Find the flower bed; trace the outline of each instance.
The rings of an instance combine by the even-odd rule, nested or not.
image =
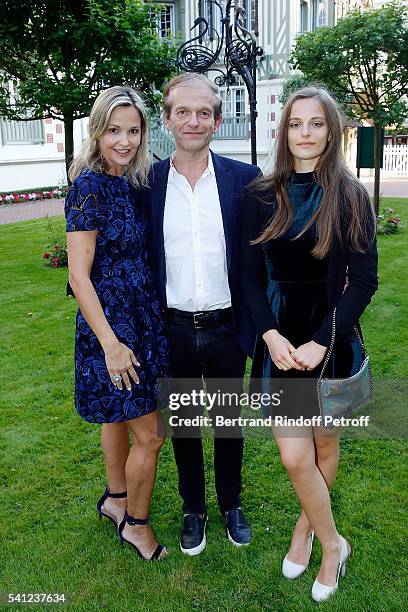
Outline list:
[[[19,192],[0,194],[0,205],[9,204],[14,204],[27,202],[31,202],[39,200],[51,199],[56,198],[65,198],[68,189],[67,186],[62,186],[54,189],[29,192]]]
[[[66,236],[55,235],[52,224],[52,220],[48,217],[48,227],[50,238],[50,243],[42,256],[48,266],[55,268],[66,267],[68,264],[68,260]]]
[[[382,208],[382,214],[378,215],[377,220],[377,233],[385,235],[396,234],[404,231],[405,227],[395,209],[387,207]]]

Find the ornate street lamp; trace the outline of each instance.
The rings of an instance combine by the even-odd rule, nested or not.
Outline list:
[[[202,16],[196,19],[191,31],[199,27],[199,34],[180,46],[177,53],[177,67],[183,71],[190,72],[205,73],[209,71],[216,71],[221,73],[215,79],[215,83],[219,86],[231,86],[237,82],[236,75],[242,77],[248,93],[250,112],[251,151],[252,164],[257,164],[256,137],[256,121],[257,117],[256,82],[257,58],[263,55],[263,50],[257,46],[255,36],[244,26],[245,10],[236,4],[238,0],[226,0],[225,12],[219,0],[205,0],[208,19]],[[218,31],[214,24],[214,10],[216,6],[220,14],[221,32]],[[210,41],[210,47],[204,46],[203,41],[207,36]],[[233,21],[231,24],[231,13],[233,9]],[[201,0],[199,0],[199,7],[203,6]],[[224,65],[223,69],[214,66]]]

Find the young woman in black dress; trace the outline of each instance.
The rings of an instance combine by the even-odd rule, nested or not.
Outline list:
[[[282,405],[285,416],[311,416],[319,414],[316,383],[331,338],[332,314],[336,306],[336,330],[335,359],[331,363],[331,375],[349,377],[359,357],[353,329],[377,288],[377,256],[375,242],[375,220],[367,192],[346,167],[342,154],[342,119],[335,101],[323,87],[300,89],[290,97],[283,108],[277,145],[275,170],[272,174],[256,180],[252,187],[242,226],[242,282],[258,334],[252,369],[252,379],[261,378],[264,391],[270,379],[306,379],[305,392],[298,393],[295,380],[286,385],[290,402]],[[290,548],[282,564],[283,576],[293,579],[302,574],[308,565],[315,533],[321,542],[323,554],[320,570],[312,587],[312,599],[323,602],[337,589],[339,574],[344,572],[351,546],[337,531],[331,509],[329,490],[335,479],[338,465],[340,428],[336,428],[329,436],[323,427],[304,427],[300,430],[279,428],[275,422],[274,433],[283,464],[287,470],[302,509],[294,531]]]
[[[157,457],[164,438],[158,437],[158,415],[157,410],[158,378],[167,374],[167,346],[160,306],[155,294],[152,275],[148,266],[147,237],[147,220],[141,189],[146,184],[149,165],[147,138],[147,111],[141,98],[131,87],[111,87],[99,95],[90,114],[88,136],[70,171],[72,182],[65,205],[69,270],[69,281],[79,305],[76,324],[75,351],[75,404],[80,416],[88,422],[102,424],[101,440],[109,485],[97,504],[98,516],[111,518],[122,541],[128,541],[143,559],[160,560],[166,553],[164,547],[158,544],[148,521],[148,512],[156,473]]]

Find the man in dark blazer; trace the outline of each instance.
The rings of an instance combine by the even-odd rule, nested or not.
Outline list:
[[[209,148],[211,139],[222,122],[219,89],[203,75],[185,74],[174,78],[165,89],[163,104],[165,125],[172,131],[176,144],[176,151],[170,158],[154,164],[150,178],[151,264],[161,302],[167,318],[170,359],[170,373],[174,379],[205,379],[208,390],[215,379],[242,382],[247,356],[252,354],[255,336],[253,325],[242,293],[240,281],[240,217],[245,197],[245,188],[261,173],[258,167],[215,155]],[[172,441],[179,474],[179,491],[182,498],[184,516],[180,542],[181,551],[191,556],[200,553],[206,546],[205,528],[207,519],[203,454],[201,437],[173,435]],[[240,500],[243,441],[240,429],[236,428],[233,433],[214,437],[214,465],[216,490],[219,506],[225,521],[227,538],[237,546],[249,544],[251,530],[242,509]]]

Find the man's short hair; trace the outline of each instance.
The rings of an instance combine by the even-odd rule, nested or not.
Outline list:
[[[214,101],[214,118],[217,119],[222,115],[222,101],[218,86],[204,75],[197,73],[183,73],[171,79],[164,89],[162,106],[165,117],[169,117],[172,109],[172,91],[177,87],[185,85],[203,85],[209,88],[213,95]]]

